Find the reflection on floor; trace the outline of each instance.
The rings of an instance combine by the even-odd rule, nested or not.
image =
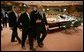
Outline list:
[[[36,51],[83,51],[83,26],[79,26],[81,27],[78,27],[77,31],[75,31],[72,29],[68,29],[68,33],[63,30],[57,31],[59,30],[55,30],[48,33],[47,36],[44,41],[44,47],[43,48],[39,48],[37,45],[37,43],[35,40],[34,44],[35,49],[36,47]],[[26,43],[26,50],[21,49],[20,45],[16,42],[12,45],[10,41],[11,37],[11,31],[9,27],[7,28],[3,28],[3,30],[1,34],[1,51],[30,51],[29,48],[29,46],[27,42]],[[18,29],[19,34],[18,32],[18,34],[21,39],[21,34],[22,34],[20,30]]]

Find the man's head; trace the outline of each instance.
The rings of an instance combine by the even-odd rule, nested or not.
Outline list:
[[[37,5],[36,7],[39,11],[43,11],[43,6],[41,5]]]
[[[14,6],[13,9],[16,13],[19,13],[20,12],[20,8],[18,6]]]
[[[37,7],[33,7],[33,10],[36,11],[37,9]]]
[[[27,8],[26,6],[26,11],[27,13],[31,13],[31,7],[29,5]]]

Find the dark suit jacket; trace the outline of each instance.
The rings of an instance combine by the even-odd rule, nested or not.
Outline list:
[[[30,20],[29,19],[28,15],[25,13],[21,14],[21,15],[18,21],[19,27],[20,28],[22,28],[27,29],[32,27],[31,24],[32,21]],[[30,18],[31,20],[31,15]]]
[[[38,26],[39,24],[35,22],[37,21],[35,20],[39,20],[38,19],[42,21],[40,24],[40,25],[44,26],[47,25],[47,21],[46,18],[45,13],[43,13],[43,17],[40,15],[38,11],[32,11],[31,13],[31,17],[33,22],[33,26]]]
[[[1,24],[2,22],[3,15],[1,11],[1,13]]]
[[[18,25],[17,21],[18,23],[17,18],[14,12],[10,12],[8,15],[9,19],[8,17],[9,21],[9,27],[18,27]]]

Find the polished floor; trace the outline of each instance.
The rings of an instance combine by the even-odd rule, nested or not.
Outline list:
[[[48,33],[44,41],[44,47],[43,48],[39,48],[37,45],[37,43],[35,40],[34,44],[35,49],[36,47],[36,51],[83,51],[83,26],[81,26],[77,28],[77,31],[72,30],[74,29],[69,29],[65,32],[64,30],[55,30],[48,32]],[[26,50],[21,49],[20,45],[16,42],[12,44],[11,43],[10,41],[11,37],[11,31],[9,27],[5,28],[3,28],[1,35],[1,51],[30,51],[29,48],[28,41],[26,41]],[[18,34],[21,39],[21,34],[22,34],[20,30],[18,28]]]

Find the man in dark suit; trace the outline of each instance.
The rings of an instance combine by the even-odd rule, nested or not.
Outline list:
[[[1,14],[2,12],[2,19],[3,27],[7,27],[7,22],[8,18],[7,15],[7,11],[2,9]]]
[[[19,14],[18,16],[19,12],[19,7],[15,6],[13,7],[13,11],[8,14],[9,18],[9,26],[12,30],[11,42],[16,42],[15,37],[18,41],[18,43],[21,43],[21,41],[19,37],[18,36],[17,30],[18,24],[18,18]]]
[[[1,31],[2,29],[2,21],[3,15],[1,11],[1,13]]]
[[[31,11],[31,7],[27,7],[25,12],[22,14],[21,15],[18,21],[19,27],[20,28],[22,28],[22,42],[21,46],[23,49],[27,49],[25,47],[25,43],[27,36],[29,41],[30,50],[35,50],[35,48],[33,48],[33,41],[34,35],[32,25],[31,13],[30,15]]]
[[[3,8],[1,12],[2,14],[2,19],[3,27],[6,27],[6,19],[5,10]]]
[[[46,30],[48,26],[47,23],[46,17],[44,12],[41,10],[43,9],[37,6],[38,11],[37,9],[37,11],[33,11],[31,14],[34,24],[33,24],[36,34],[38,45],[39,47],[43,47],[43,41],[45,38],[47,34]],[[42,37],[40,37],[41,35],[42,33]],[[46,28],[45,29],[45,27],[46,27]]]

